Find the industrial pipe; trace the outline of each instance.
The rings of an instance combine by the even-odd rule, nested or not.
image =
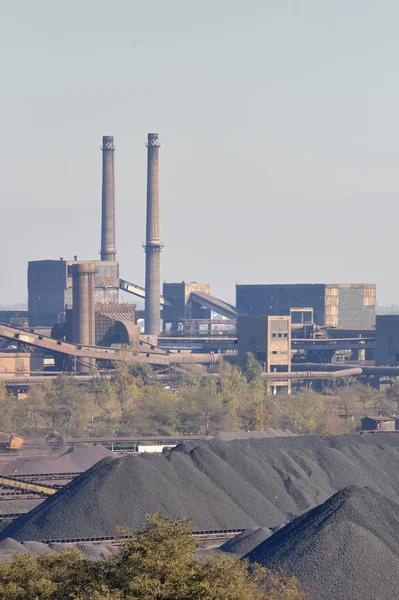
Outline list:
[[[223,355],[219,354],[209,353],[205,354],[195,353],[197,354],[189,353],[172,353],[166,357],[170,365],[171,364],[213,364],[223,359]]]
[[[374,375],[378,376],[399,377],[399,366],[383,366],[385,365],[376,366],[362,365],[361,367],[363,375],[370,376]],[[316,371],[322,370],[331,372],[338,371],[342,369],[342,365],[330,364],[308,363],[294,365],[293,363],[291,369],[301,368],[299,369],[307,368]]]
[[[262,376],[278,381],[279,380],[288,380],[311,379],[328,379],[332,380],[347,377],[358,376],[363,374],[363,368],[351,368],[349,369],[342,369],[338,371],[308,371],[288,372],[284,372],[262,373]]]

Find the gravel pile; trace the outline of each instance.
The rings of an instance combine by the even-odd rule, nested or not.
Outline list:
[[[264,430],[245,431],[231,432],[218,432],[214,437],[214,439],[218,439],[222,441],[230,441],[234,440],[266,438],[285,437],[292,437],[296,435],[289,430],[274,429],[268,428]]]
[[[4,500],[0,501],[0,515],[4,515],[26,513],[28,512],[43,502],[43,498],[39,497],[36,499],[24,499]]]
[[[1,470],[1,474],[8,474],[12,475],[23,474],[38,474],[57,473],[80,472],[87,470],[94,464],[106,457],[112,456],[112,453],[103,446],[100,445],[96,446],[92,446],[72,449],[64,454],[54,457],[36,457],[32,458],[26,457],[22,457],[9,463]]]
[[[219,547],[221,551],[234,554],[240,557],[244,556],[272,535],[271,529],[264,527],[253,529],[248,529],[229,540]]]
[[[399,500],[399,435],[380,434],[372,436],[342,436],[325,439],[319,436],[305,436],[240,440],[225,442],[215,440],[185,443],[162,455],[132,455],[115,459],[105,458],[29,513],[13,522],[1,532],[0,538],[9,536],[18,540],[47,540],[114,536],[118,527],[126,526],[134,530],[141,527],[147,513],[160,512],[165,515],[192,519],[194,530],[269,528],[279,527],[305,511],[320,504],[339,490],[351,485],[374,486],[389,497]]]
[[[119,547],[115,546],[87,544],[56,543],[46,544],[40,542],[30,541],[21,543],[11,538],[7,538],[0,543],[0,562],[8,562],[17,554],[33,554],[39,556],[50,553],[58,553],[69,549],[77,549],[88,559],[97,561],[119,552]]]
[[[397,600],[399,593],[399,504],[373,489],[350,486],[337,493],[323,504],[294,520],[258,546],[246,556],[252,562],[256,562],[273,569],[282,569],[288,574],[297,576],[299,580],[310,583],[310,597],[315,600]]]

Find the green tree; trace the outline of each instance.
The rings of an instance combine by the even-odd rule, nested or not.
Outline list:
[[[294,578],[288,578],[262,567],[224,555],[204,562],[194,558],[195,543],[191,534],[191,525],[189,521],[169,520],[158,514],[148,516],[144,528],[124,544],[117,555],[98,561],[90,561],[74,550],[68,550],[58,554],[50,553],[42,556],[28,555],[18,555],[9,562],[0,563],[0,600],[304,600],[304,595]]]
[[[262,368],[259,362],[255,358],[254,354],[247,351],[244,362],[242,366],[242,371],[248,383],[252,382],[260,377],[262,372]]]

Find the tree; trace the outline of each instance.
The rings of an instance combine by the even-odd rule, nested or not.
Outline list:
[[[136,381],[137,385],[142,386],[149,385],[153,377],[153,372],[151,366],[145,363],[138,362],[136,363],[132,363],[128,368],[129,373]]]
[[[61,553],[38,556],[17,556],[7,563],[0,563],[0,600],[248,600],[302,600],[304,596],[294,578],[288,578],[262,567],[224,555],[204,562],[194,558],[195,543],[191,534],[191,522],[184,520],[170,520],[157,514],[148,516],[143,530],[133,534],[131,539],[125,542],[118,554],[100,561],[89,561],[78,552],[69,550]]]
[[[121,553],[115,558],[109,571],[109,580],[112,588],[122,592],[122,598],[134,600],[300,600],[304,598],[294,578],[287,578],[258,565],[251,566],[246,562],[226,555],[203,562],[194,558],[195,544],[191,534],[191,522],[187,520],[169,520],[158,514],[148,516],[143,530],[135,534],[132,540],[126,543]]]
[[[259,362],[255,358],[253,354],[247,351],[244,362],[242,366],[242,371],[248,383],[252,382],[260,377],[262,372],[262,368]]]

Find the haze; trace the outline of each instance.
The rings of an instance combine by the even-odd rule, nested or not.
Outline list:
[[[164,246],[161,267],[162,281],[211,281],[214,294],[234,302],[236,283],[347,282],[376,282],[379,303],[399,303],[399,282],[393,269],[397,252],[398,161],[399,47],[397,32],[399,5],[392,0],[336,0],[333,4],[316,0],[201,0],[104,1],[0,0],[2,141],[0,145],[1,177],[1,305],[27,300],[26,271],[28,260],[65,257],[97,258],[100,245],[101,160],[101,136],[115,135],[117,247],[122,278],[144,284],[144,255],[141,245],[145,237],[146,133],[158,131],[161,142],[161,235]]]

